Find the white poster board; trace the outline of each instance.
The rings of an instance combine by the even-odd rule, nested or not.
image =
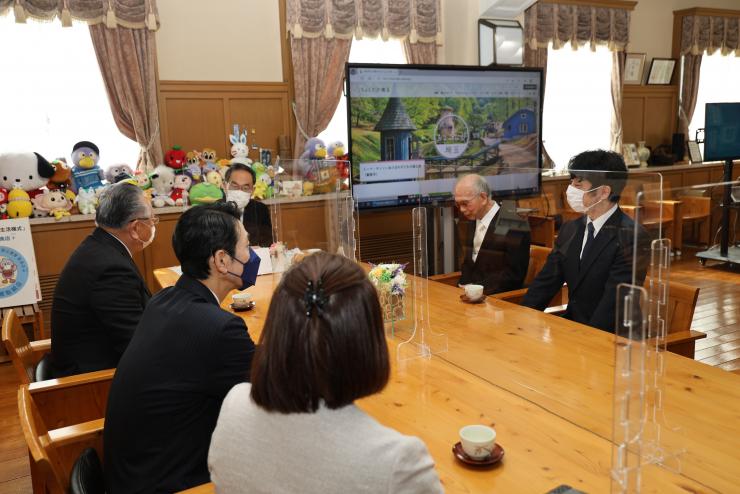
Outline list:
[[[36,304],[41,298],[41,294],[30,225],[28,218],[0,220],[0,307],[12,307]]]

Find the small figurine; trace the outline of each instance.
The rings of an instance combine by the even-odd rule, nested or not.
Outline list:
[[[121,181],[135,177],[132,169],[129,165],[125,164],[112,165],[106,172],[105,175],[106,180],[111,184],[120,182]]]
[[[54,216],[55,220],[59,220],[63,217],[71,215],[70,211],[73,207],[73,203],[67,196],[64,190],[53,190],[36,196],[33,201],[36,211],[44,213],[48,216]]]
[[[201,182],[203,183],[196,184],[192,186],[189,192],[189,199],[192,205],[209,204],[222,200],[224,196],[223,190],[219,187],[209,182]]]
[[[202,161],[201,165],[203,176],[209,171],[218,171],[218,167],[216,164],[217,159],[215,150],[211,148],[204,148],[200,155]]]
[[[230,135],[231,149],[231,153],[232,159],[230,160],[231,164],[238,163],[246,165],[252,165],[252,160],[248,158],[249,150],[247,144],[247,136],[246,132],[242,132],[239,136],[232,134]]]
[[[47,188],[50,190],[63,190],[65,191],[73,189],[72,174],[72,170],[67,164],[65,158],[59,158],[52,161],[51,164],[55,170],[53,175],[49,179],[47,183]]]
[[[181,173],[186,162],[187,157],[185,152],[181,148],[180,146],[176,145],[166,152],[164,157],[166,165],[176,171],[174,173]]]
[[[102,181],[105,177],[103,171],[98,165],[100,153],[98,148],[94,143],[87,141],[80,141],[73,146],[72,155],[74,183],[77,188],[98,188],[103,187]]]
[[[13,188],[8,195],[8,202],[7,213],[10,218],[31,217],[33,213],[33,206],[29,194],[24,190],[20,188]]]
[[[170,168],[164,165],[158,165],[150,176],[153,191],[152,194],[152,206],[158,208],[175,205],[175,201],[170,196],[174,186],[174,171]]]
[[[183,206],[188,204],[188,191],[191,187],[192,181],[187,175],[182,174],[175,176],[173,189],[170,195],[170,197],[174,202],[176,206]]]
[[[8,219],[9,217],[7,212],[8,204],[8,190],[4,188],[0,188],[0,219]]]
[[[30,198],[43,192],[42,189],[48,182],[55,172],[55,168],[43,157],[37,153],[33,152],[24,152],[22,153],[6,153],[0,154],[0,187],[4,188],[10,191],[15,188],[19,188],[25,191]]]
[[[205,175],[205,181],[214,185],[221,188],[223,184],[223,177],[219,172],[214,170],[215,171],[208,171]]]

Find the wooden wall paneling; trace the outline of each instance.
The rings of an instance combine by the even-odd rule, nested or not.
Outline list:
[[[278,135],[289,135],[290,129],[290,109],[287,91],[277,92],[254,93],[246,97],[239,95],[229,95],[226,106],[230,122],[244,124],[249,132],[248,143],[250,150],[250,158],[256,161],[260,159],[258,151],[252,147],[256,145],[261,148],[271,149],[273,158],[277,157],[278,151]]]
[[[201,150],[206,147],[210,147],[216,150],[219,157],[229,156],[228,137],[224,128],[225,115],[224,100],[220,95],[211,95],[207,96],[197,93],[179,93],[181,94],[165,95],[163,99],[164,122],[163,131],[163,149],[168,150],[174,145],[180,145],[186,152],[194,149]]]
[[[672,140],[672,135],[677,129],[678,86],[636,86],[624,85],[622,114],[624,138],[623,143],[635,143],[639,141],[646,141],[647,145],[654,147],[661,144],[670,144]]]
[[[623,95],[623,104],[622,108],[623,120],[623,143],[635,143],[644,140],[645,129],[644,124],[645,100],[643,96],[628,94],[626,90],[627,86],[625,86],[625,91]]]

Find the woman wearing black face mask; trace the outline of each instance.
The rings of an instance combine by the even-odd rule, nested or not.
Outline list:
[[[111,493],[148,492],[175,492],[210,481],[206,460],[211,436],[224,396],[235,384],[249,380],[249,370],[255,346],[242,319],[221,308],[220,304],[231,290],[253,284],[259,261],[249,248],[248,236],[232,203],[218,203],[211,205],[194,207],[182,214],[173,234],[173,247],[184,273],[174,286],[161,290],[149,302],[127,351],[120,360],[110,391],[106,417],[105,440],[106,444],[105,467],[107,491]]]

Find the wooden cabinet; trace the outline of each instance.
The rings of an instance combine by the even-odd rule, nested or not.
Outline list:
[[[623,121],[623,143],[636,143],[644,140],[648,146],[653,147],[662,144],[672,144],[672,134],[677,130],[678,86],[674,85],[662,86],[639,86],[625,85],[623,91],[622,117]]]

